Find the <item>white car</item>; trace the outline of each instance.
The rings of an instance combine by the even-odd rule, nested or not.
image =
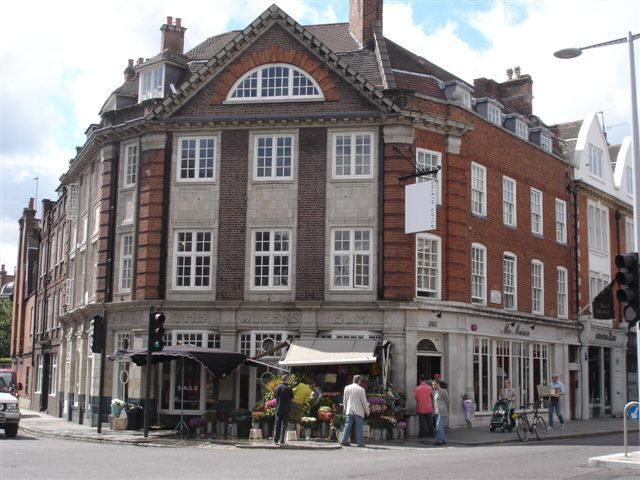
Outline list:
[[[9,393],[3,392],[0,391],[0,428],[4,429],[6,438],[11,438],[16,437],[18,430],[20,418],[20,413],[18,399]]]

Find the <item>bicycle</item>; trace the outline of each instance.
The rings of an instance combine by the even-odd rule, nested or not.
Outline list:
[[[536,404],[528,404],[521,407],[522,411],[513,414],[515,421],[515,431],[520,441],[525,442],[529,439],[530,433],[534,433],[539,441],[546,439],[547,435],[547,428],[545,420],[538,414],[538,408]],[[529,413],[533,413],[534,415],[533,419],[530,423],[528,416]],[[530,406],[534,407],[532,411],[527,413],[526,408]]]

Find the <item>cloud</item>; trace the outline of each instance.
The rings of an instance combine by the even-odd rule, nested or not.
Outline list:
[[[17,261],[18,253],[19,228],[18,219],[9,217],[2,216],[0,219],[0,264],[4,264],[8,273],[12,274]]]
[[[455,19],[437,27],[430,27],[427,16],[420,15],[417,8],[408,3],[385,3],[384,31],[387,37],[471,83],[474,78],[485,77],[502,81],[506,80],[506,68],[520,66],[523,72],[532,75],[534,94],[534,113],[549,124],[581,119],[590,111],[603,111],[607,125],[626,123],[626,127],[610,129],[610,139],[620,143],[624,134],[629,134],[630,104],[629,100],[628,53],[625,45],[589,50],[575,60],[558,60],[553,55],[553,51],[572,46],[584,46],[626,36],[626,31],[637,27],[637,20],[640,16],[640,7],[637,2],[619,1],[602,2],[594,1],[557,1],[546,0],[525,3],[496,2],[487,10],[462,11]],[[472,28],[484,38],[486,47],[478,49],[463,39],[460,33],[465,28]]]

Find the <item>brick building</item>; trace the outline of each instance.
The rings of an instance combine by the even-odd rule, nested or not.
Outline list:
[[[577,219],[578,228],[574,233],[579,250],[575,269],[579,272],[576,286],[579,311],[581,349],[578,355],[573,355],[569,380],[570,387],[581,384],[585,387],[581,389],[582,400],[575,405],[577,416],[584,419],[609,415],[621,416],[625,404],[637,389],[634,373],[627,379],[627,372],[635,372],[634,350],[627,356],[627,325],[623,320],[620,305],[615,303],[615,317],[609,320],[599,320],[592,317],[591,302],[614,278],[617,271],[614,261],[616,255],[634,251],[633,204],[633,183],[630,138],[626,138],[622,145],[610,145],[595,112],[587,115],[584,120],[557,125],[552,128],[564,142],[566,153],[574,162],[575,167],[573,184],[574,208],[573,214]],[[627,358],[632,362],[627,369]]]
[[[272,6],[243,30],[212,36],[185,53],[182,20],[169,17],[161,29],[161,53],[149,59],[129,60],[123,84],[111,94],[101,109],[101,123],[88,128],[87,139],[61,180],[66,193],[66,207],[50,207],[47,222],[54,227],[65,209],[68,247],[65,307],[51,345],[59,341],[57,368],[59,414],[96,422],[99,355],[89,353],[90,317],[104,310],[108,326],[107,351],[145,348],[148,310],[151,306],[167,315],[167,344],[185,343],[253,354],[287,338],[385,339],[391,347],[391,383],[410,397],[418,375],[441,373],[448,382],[452,400],[467,392],[474,397],[477,421],[486,421],[503,379],[510,376],[522,400],[538,401],[536,386],[549,380],[552,369],[568,379],[571,357],[579,348],[575,286],[574,203],[569,188],[574,166],[549,128],[532,112],[532,78],[513,68],[504,82],[483,78],[470,84],[382,36],[382,0],[351,0],[349,23],[302,26],[277,7]],[[244,367],[226,379],[213,379],[195,363],[184,366],[191,394],[182,404],[177,392],[182,366],[174,362],[153,368],[153,407],[168,424],[181,410],[198,415],[216,401],[221,408],[252,407],[262,390],[261,377],[270,367]],[[437,229],[421,234],[404,234],[404,184],[397,177],[437,166]],[[107,362],[106,396],[142,402],[144,372],[125,361]],[[463,412],[453,404],[449,421],[452,426],[463,423]],[[48,288],[61,292],[55,276]],[[573,405],[580,393],[570,390]],[[38,294],[46,306],[48,294]],[[262,360],[277,363],[277,356]]]

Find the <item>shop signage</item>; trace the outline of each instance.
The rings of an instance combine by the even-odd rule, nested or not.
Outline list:
[[[335,312],[334,322],[335,324],[350,325],[366,325],[369,323],[368,320],[367,312]]]
[[[530,336],[530,329],[522,327],[521,325],[517,324],[514,326],[512,326],[511,322],[507,322],[501,332],[502,334],[506,335],[510,335],[526,337]]]
[[[616,335],[611,332],[607,332],[609,333],[596,333],[595,336],[596,339],[614,342],[616,341]]]
[[[426,181],[405,186],[405,234],[433,230],[436,228],[436,183],[432,178]]]
[[[199,390],[199,385],[195,384],[193,385],[176,385],[176,390],[179,392],[183,390],[186,392],[198,392]]]
[[[239,323],[243,325],[266,326],[277,326],[286,327],[290,325],[299,325],[301,318],[301,312],[288,312],[266,311],[264,312],[244,312],[240,314]]]

